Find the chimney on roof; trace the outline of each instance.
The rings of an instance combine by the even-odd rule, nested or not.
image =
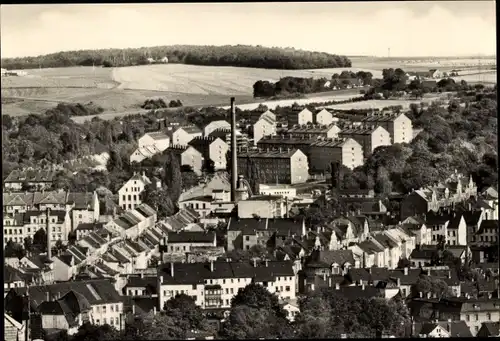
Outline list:
[[[257,261],[255,257],[253,260],[253,266],[256,267],[257,267]]]
[[[153,315],[156,315],[157,311],[156,310],[156,304],[153,308]]]
[[[404,275],[407,276],[408,276],[408,273],[409,269],[410,268],[406,267],[404,269]]]
[[[265,266],[268,267],[269,263],[268,259],[266,259],[265,262]]]
[[[363,281],[361,286],[362,290],[365,290],[365,284]]]
[[[451,270],[448,270],[448,279],[451,279]]]
[[[423,292],[419,292],[419,297],[422,298],[423,298]]]
[[[144,272],[142,272],[141,271],[140,276],[141,279],[144,278]]]
[[[135,303],[132,303],[132,314],[135,315]]]
[[[335,289],[338,290],[340,289],[340,285],[337,281],[337,283],[335,283]]]
[[[48,292],[46,292],[46,301],[50,301],[50,293]]]
[[[401,287],[401,279],[399,278],[397,278],[397,286],[400,287]]]
[[[210,271],[213,272],[214,272],[214,261],[211,260],[210,263]]]
[[[170,264],[170,271],[171,277],[174,277],[174,264],[172,261]]]

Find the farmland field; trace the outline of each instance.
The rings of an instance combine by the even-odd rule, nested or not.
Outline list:
[[[114,117],[138,112],[141,104],[148,98],[179,99],[186,106],[226,106],[229,96],[235,96],[240,108],[250,109],[263,102],[271,108],[292,104],[347,99],[358,95],[359,90],[348,92],[332,92],[309,95],[305,98],[293,100],[265,101],[254,100],[252,96],[253,84],[258,80],[276,81],[285,76],[328,78],[345,70],[358,71],[370,71],[376,78],[381,77],[381,69],[401,67],[404,71],[421,71],[437,68],[442,71],[450,71],[454,69],[464,70],[460,76],[454,77],[458,82],[463,79],[469,82],[496,83],[496,71],[486,72],[480,75],[470,74],[479,71],[477,60],[471,59],[451,59],[443,60],[352,57],[353,68],[342,68],[307,70],[286,70],[228,67],[216,67],[179,64],[166,64],[118,68],[84,67],[54,68],[26,70],[29,75],[21,77],[1,77],[1,83],[2,105],[2,114],[17,115],[26,115],[30,113],[40,113],[54,106],[59,102],[86,103],[91,102],[104,108],[104,117]],[[494,59],[481,61],[482,69],[495,62]]]

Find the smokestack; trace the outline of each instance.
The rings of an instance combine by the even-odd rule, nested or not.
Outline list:
[[[51,240],[50,235],[51,237],[49,219],[51,210],[49,209],[51,208],[47,208],[46,213],[46,225],[47,243],[47,256],[50,261],[51,259]]]
[[[231,96],[231,156],[231,201],[234,202],[236,201],[236,194],[238,174],[237,173],[237,151],[236,144],[237,146],[236,137],[236,119],[235,102],[235,98]]]

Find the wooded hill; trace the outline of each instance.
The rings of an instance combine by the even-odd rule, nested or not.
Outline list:
[[[196,65],[248,67],[272,69],[301,69],[347,67],[351,67],[351,62],[346,56],[342,56],[319,52],[304,51],[291,48],[273,48],[258,46],[248,46],[244,45],[228,46],[173,45],[171,46],[163,46],[121,49],[111,49],[68,51],[33,57],[6,58],[1,60],[2,68],[13,69],[50,68],[61,67],[101,65],[107,67],[142,65],[149,63],[148,58],[160,61],[166,57],[168,58],[168,63],[176,63]]]

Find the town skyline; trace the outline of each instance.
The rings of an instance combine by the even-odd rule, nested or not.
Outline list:
[[[282,4],[266,3],[200,4],[144,4],[94,5],[4,5],[1,12],[2,46],[2,58],[33,56],[72,50],[117,48],[134,48],[146,46],[175,45],[256,45],[285,47],[353,56],[368,56],[387,57],[389,48],[391,57],[438,57],[496,55],[496,21],[494,1],[471,1],[443,2],[430,2],[322,3],[289,3],[284,8]],[[18,41],[30,41],[30,44],[19,44]],[[324,42],[331,36],[331,42]],[[260,26],[253,25],[258,20]]]

